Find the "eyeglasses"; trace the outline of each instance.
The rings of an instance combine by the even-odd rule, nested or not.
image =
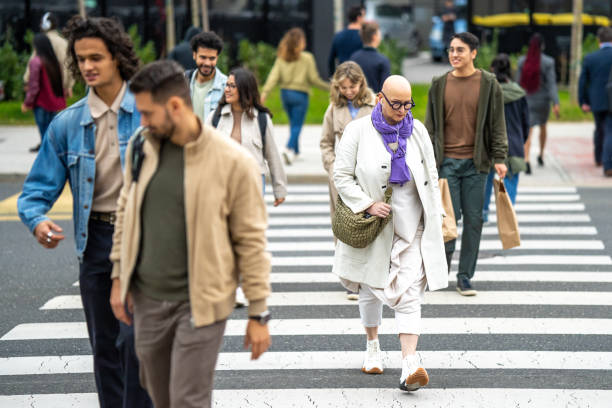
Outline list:
[[[237,88],[237,85],[233,83],[226,83],[226,88],[235,89]]]
[[[391,102],[381,90],[381,93],[385,99],[392,109],[398,111],[402,107],[407,111],[411,109],[416,106],[412,98],[411,99],[410,101],[405,102],[397,101]]]
[[[457,47],[455,48],[453,47],[449,47],[445,49],[448,54],[452,54],[454,53],[459,54],[463,54],[469,49],[465,47]]]

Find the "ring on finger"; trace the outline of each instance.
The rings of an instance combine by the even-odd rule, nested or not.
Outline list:
[[[51,238],[46,238],[46,242],[49,243],[51,243]]]

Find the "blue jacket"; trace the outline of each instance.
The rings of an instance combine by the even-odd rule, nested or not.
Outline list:
[[[222,98],[228,77],[221,72],[217,67],[213,80],[213,84],[205,99],[204,112],[193,112],[204,122],[205,122],[210,113],[214,111],[217,107],[221,98]],[[199,72],[195,69],[191,72],[190,85],[190,95],[193,100],[193,92],[195,84],[197,72]]]
[[[592,112],[601,112],[608,111],[609,107],[606,86],[612,65],[612,47],[604,47],[599,50],[585,56],[583,63],[579,81],[579,103],[590,105]]]
[[[76,243],[77,256],[81,259],[87,243],[88,233],[88,223],[93,197],[95,174],[95,124],[90,112],[87,96],[58,114],[50,124],[44,138],[39,152],[25,182],[17,204],[19,215],[24,224],[33,232],[36,226],[41,222],[50,219],[46,215],[60,195],[67,181],[70,183],[73,199],[74,234]],[[129,139],[140,124],[140,115],[135,106],[134,96],[128,89],[125,93],[118,114],[118,134],[121,164],[123,168],[125,162],[124,158]]]
[[[330,77],[334,74],[336,67],[336,57],[339,65],[340,64],[350,59],[350,56],[356,51],[362,48],[362,42],[359,34],[359,30],[347,28],[335,34],[333,38],[329,56],[328,59],[328,68]]]
[[[366,78],[368,87],[372,89],[376,93],[381,92],[383,83],[390,74],[390,62],[388,58],[380,53],[374,47],[365,47],[351,54],[350,60],[356,62],[362,69]]]

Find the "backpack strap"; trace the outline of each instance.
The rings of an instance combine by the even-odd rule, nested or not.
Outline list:
[[[214,128],[217,128],[218,124],[220,120],[221,115],[221,111],[218,106],[214,111],[212,119],[212,123],[211,123]]]
[[[258,121],[262,142],[262,150],[264,154],[264,158],[265,156],[266,135],[267,125],[267,114],[264,112],[259,111],[261,112],[258,112]]]
[[[190,81],[193,73],[196,70],[194,69],[189,69],[185,71],[185,76],[188,81]]]
[[[132,182],[137,182],[139,177],[140,172],[145,155],[143,149],[143,147],[145,140],[143,133],[144,127],[140,126],[136,131],[135,134],[132,138],[131,162],[131,166]]]

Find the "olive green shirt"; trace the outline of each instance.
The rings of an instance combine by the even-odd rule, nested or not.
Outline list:
[[[183,147],[166,140],[161,146],[158,166],[147,187],[141,209],[141,245],[133,282],[140,291],[147,296],[157,300],[178,301],[185,301],[189,299],[187,265],[187,243],[184,192],[184,153]]]

